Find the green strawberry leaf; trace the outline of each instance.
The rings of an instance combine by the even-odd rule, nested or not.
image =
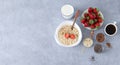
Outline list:
[[[86,18],[88,21],[90,17],[88,16]]]
[[[90,19],[89,24],[94,24],[94,22],[95,21],[91,20]]]
[[[96,29],[99,29],[100,26],[96,26]]]
[[[98,15],[99,16],[101,16],[100,12]]]
[[[96,7],[97,11],[99,11],[98,7],[97,9]]]
[[[84,18],[85,17],[81,17],[80,20],[83,20]]]

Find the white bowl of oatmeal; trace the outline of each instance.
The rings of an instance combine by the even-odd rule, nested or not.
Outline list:
[[[81,42],[82,38],[82,33],[80,27],[75,23],[73,30],[71,30],[71,27],[73,23],[73,21],[64,21],[64,22],[60,24],[57,28],[55,32],[55,39],[58,44],[59,45],[65,47],[72,47],[76,46]]]

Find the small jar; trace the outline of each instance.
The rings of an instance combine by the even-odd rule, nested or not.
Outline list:
[[[73,6],[67,4],[67,5],[62,6],[61,10],[62,16],[66,19],[71,19],[72,18],[74,14],[74,10]]]
[[[104,47],[100,44],[96,44],[94,47],[94,51],[97,53],[102,53],[104,51]]]

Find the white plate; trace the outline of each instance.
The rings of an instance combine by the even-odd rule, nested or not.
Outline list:
[[[75,26],[74,24],[75,28],[77,28],[79,32],[79,34],[78,41],[75,43],[71,45],[65,45],[58,40],[58,32],[61,28],[61,27],[65,25],[70,25],[68,24],[72,25],[73,23],[73,21],[65,21],[59,25],[56,29],[55,34],[54,36],[56,41],[58,44],[59,45],[65,47],[72,47],[76,46],[81,42],[82,38],[82,33],[80,28],[75,22]]]
[[[100,24],[100,27],[99,28],[102,26],[104,21],[104,17],[101,11],[98,12],[100,13],[103,20],[102,24],[101,22]],[[88,13],[88,9],[86,9],[82,14],[81,18],[82,17],[84,17],[84,13]],[[91,30],[97,30],[98,28],[92,29],[89,27],[85,27],[86,29]],[[83,23],[82,24],[84,27]]]

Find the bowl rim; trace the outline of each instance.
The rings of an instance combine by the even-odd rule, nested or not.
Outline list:
[[[104,20],[104,17],[101,11],[98,12],[100,13],[103,20],[102,24],[101,22],[100,24],[100,27],[98,29],[101,27],[102,27]],[[84,17],[84,13],[86,13],[87,12],[88,14],[88,7],[82,14],[80,18]],[[97,30],[97,28],[93,29],[92,29],[89,27],[84,27],[83,23],[82,22],[83,27],[89,30]],[[80,19],[80,21],[81,21],[81,20]]]
[[[73,47],[78,45],[82,40],[82,32],[80,27],[75,23],[74,27],[75,26],[78,30],[79,32],[79,37],[77,42],[71,45],[65,45],[61,43],[58,39],[58,32],[61,27],[68,24],[68,25],[73,23],[73,21],[68,21],[70,20],[66,21],[65,21],[60,24],[59,25],[56,29],[54,36],[55,39],[58,45],[65,47]]]

